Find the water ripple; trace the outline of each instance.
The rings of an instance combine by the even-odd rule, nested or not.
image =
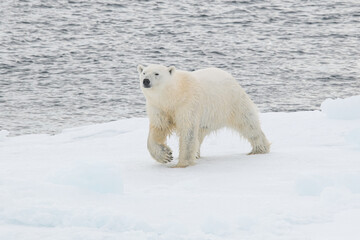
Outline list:
[[[295,1],[230,1],[226,0],[206,1],[129,1],[100,0],[88,1],[73,0],[65,1],[43,1],[39,0],[25,1],[2,0],[0,5],[0,129],[10,130],[13,135],[44,132],[53,133],[67,127],[103,122],[123,118],[145,116],[144,98],[139,90],[136,69],[137,64],[156,63],[175,66],[181,69],[192,70],[211,66],[220,67],[232,73],[263,111],[294,111],[318,109],[321,102],[327,97],[344,97],[360,93],[360,18],[358,1]]]

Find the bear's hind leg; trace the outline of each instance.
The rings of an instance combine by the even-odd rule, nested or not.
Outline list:
[[[268,140],[262,130],[260,126],[260,123],[257,114],[253,114],[251,113],[249,114],[245,114],[238,118],[237,117],[237,122],[232,124],[234,129],[236,130],[244,137],[249,141],[252,147],[252,151],[248,154],[250,155],[255,154],[264,154],[269,152],[270,150],[270,144]]]
[[[199,159],[200,158],[200,154],[201,144],[202,144],[205,137],[209,134],[209,130],[206,128],[201,128],[199,129],[198,138],[198,149],[196,153],[196,159]]]
[[[251,144],[252,146],[252,150],[248,155],[258,154],[262,154],[269,153],[270,149],[270,144],[261,129],[258,130],[261,132],[256,135],[253,135],[248,138],[248,140]]]

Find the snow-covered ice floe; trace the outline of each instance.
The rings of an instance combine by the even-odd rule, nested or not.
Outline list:
[[[326,100],[322,105],[322,111],[286,113],[271,113],[261,114],[262,126],[272,144],[271,154],[248,156],[250,145],[229,130],[221,131],[205,140],[202,150],[202,157],[195,166],[183,169],[176,169],[156,163],[149,155],[146,148],[148,119],[129,119],[91,126],[69,129],[55,136],[43,135],[27,135],[16,137],[7,137],[8,133],[4,130],[0,131],[0,239],[117,239],[165,239],[174,240],[209,239],[213,240],[234,239],[312,239],[316,240],[345,239],[360,239],[360,95],[342,100]],[[178,152],[176,137],[169,140],[176,156]]]

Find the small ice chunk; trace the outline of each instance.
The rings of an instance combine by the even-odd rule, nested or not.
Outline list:
[[[360,119],[360,95],[358,96],[354,96],[343,99],[326,99],[321,105],[321,109],[328,117],[329,118],[334,119],[351,120],[356,119]]]
[[[9,131],[5,130],[0,130],[0,141],[2,141],[9,135]]]

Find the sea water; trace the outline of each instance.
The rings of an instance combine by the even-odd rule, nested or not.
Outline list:
[[[315,0],[309,1],[281,0],[265,1],[256,0],[242,1],[192,1],[186,0],[170,1],[60,0],[49,1],[41,0],[1,0],[0,5],[0,130],[9,130],[12,135],[35,133],[55,133],[65,128],[127,118],[146,116],[145,100],[139,88],[136,65],[153,63],[176,66],[177,68],[190,71],[208,67],[219,67],[231,73],[243,87],[258,106],[261,112],[278,111],[298,111],[317,110],[324,99],[350,96],[360,94],[360,2],[356,0],[330,1]]]

